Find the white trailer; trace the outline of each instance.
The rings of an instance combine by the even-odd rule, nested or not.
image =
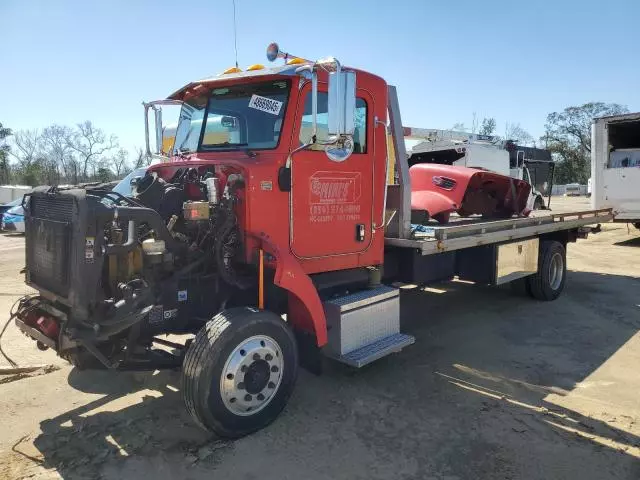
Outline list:
[[[594,119],[592,126],[591,161],[591,177],[592,187],[591,201],[593,209],[610,208],[614,211],[614,221],[631,223],[640,229],[640,112]]]
[[[6,204],[11,202],[19,198],[22,198],[23,195],[32,191],[32,187],[28,186],[20,185],[2,185],[0,188],[0,205]]]

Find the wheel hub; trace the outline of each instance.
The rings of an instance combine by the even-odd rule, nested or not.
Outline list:
[[[260,335],[245,339],[229,355],[222,371],[220,382],[220,393],[226,408],[236,415],[245,416],[255,414],[267,406],[277,391],[281,383],[284,363],[282,352],[276,341],[271,337]]]
[[[260,359],[261,360],[254,361],[248,368],[244,376],[245,388],[249,394],[256,394],[262,391],[266,387],[270,377],[270,366],[267,361]]]
[[[562,255],[559,253],[554,253],[551,259],[549,271],[549,284],[553,290],[557,290],[562,282],[564,273],[564,261]]]

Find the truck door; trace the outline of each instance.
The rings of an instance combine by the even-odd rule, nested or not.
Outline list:
[[[323,145],[314,145],[293,155],[291,168],[290,217],[290,248],[297,257],[312,258],[359,253],[366,250],[371,243],[373,196],[373,181],[374,167],[371,116],[373,109],[373,98],[364,91],[357,89],[356,122],[353,154],[343,162],[337,163],[328,158]],[[292,146],[301,145],[310,141],[312,131],[311,90],[308,84],[302,91],[296,115]],[[327,140],[327,92],[321,88],[318,94],[318,129],[317,138],[319,142]]]

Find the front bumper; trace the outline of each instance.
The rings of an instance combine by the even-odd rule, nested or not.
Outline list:
[[[1,228],[3,231],[24,233],[25,229],[24,216],[20,215],[14,215],[6,213],[2,215],[2,219]]]

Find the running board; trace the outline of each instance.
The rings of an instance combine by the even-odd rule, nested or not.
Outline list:
[[[390,354],[399,352],[405,347],[412,345],[415,341],[415,337],[405,334],[397,333],[381,339],[352,351],[345,355],[331,357],[336,360],[356,368],[360,368]]]
[[[399,290],[385,285],[380,285],[373,288],[361,290],[347,295],[330,299],[323,303],[327,322],[328,342],[324,352],[329,357],[358,368],[365,365],[414,343],[414,337],[400,333],[400,319]]]

